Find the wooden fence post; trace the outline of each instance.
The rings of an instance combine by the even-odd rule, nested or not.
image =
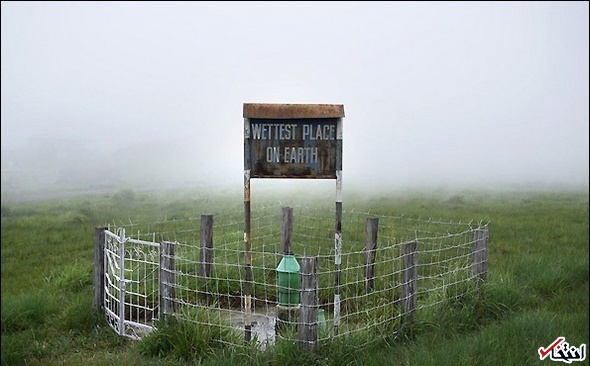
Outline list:
[[[485,282],[487,280],[488,262],[488,237],[489,235],[488,230],[477,229],[474,233],[473,260],[473,275],[475,279],[481,281]]]
[[[417,305],[417,241],[414,240],[409,242],[403,243],[402,248],[403,269],[402,272],[402,310],[405,315],[407,320],[411,322],[415,321],[415,313]]]
[[[168,315],[172,314],[174,311],[175,287],[175,243],[171,242],[163,241],[160,246],[160,281],[159,285],[160,291],[159,296],[160,318],[166,320]]]
[[[293,256],[292,243],[293,219],[293,209],[290,207],[282,207],[281,236],[281,250],[282,258],[277,269],[278,302],[277,307],[277,318],[275,324],[275,333],[278,335],[289,329],[296,328],[299,311],[299,303],[296,304],[291,302],[290,296],[294,293],[298,295],[299,293],[300,278],[293,278],[300,274],[292,273],[280,272],[282,263],[286,265],[285,261],[289,260],[290,265],[287,267],[292,267],[296,260]],[[288,299],[287,303],[281,300],[283,296]],[[287,258],[284,256],[290,256]]]
[[[312,350],[317,349],[318,343],[318,262],[317,257],[301,257],[301,285],[300,294],[301,302],[298,326],[298,336],[304,350]]]
[[[210,214],[206,214],[201,215],[200,238],[200,275],[204,277],[209,277],[211,270],[211,266],[213,262],[213,215]]]
[[[281,251],[283,255],[293,255],[292,244],[293,218],[293,208],[289,207],[282,207],[281,235]]]
[[[94,297],[93,308],[100,311],[104,310],[104,300],[105,278],[104,258],[105,236],[105,231],[108,227],[95,227],[94,242]]]
[[[378,230],[378,226],[379,218],[367,218],[366,222],[365,237],[365,270],[366,292],[369,293],[374,290],[375,264],[376,256],[377,242]]]

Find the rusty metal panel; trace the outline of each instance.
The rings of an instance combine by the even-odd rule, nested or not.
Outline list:
[[[250,155],[244,158],[249,161],[251,178],[309,178],[336,179],[337,163],[338,149],[342,148],[340,137],[338,133],[339,118],[307,118],[285,119],[250,118],[245,121],[248,123],[249,137],[245,137],[246,147],[244,152]]]
[[[316,118],[344,118],[344,107],[340,104],[295,104],[251,103],[244,103],[243,108],[243,118],[286,119],[293,119],[297,118],[301,119]]]

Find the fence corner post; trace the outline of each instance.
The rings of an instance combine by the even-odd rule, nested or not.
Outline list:
[[[201,264],[200,272],[201,277],[209,277],[211,270],[211,266],[213,262],[213,215],[209,214],[201,214],[200,239],[200,266]]]
[[[108,227],[95,227],[94,240],[94,278],[93,282],[94,288],[94,295],[93,308],[99,311],[103,311],[104,309],[105,272],[104,263],[105,232]]]
[[[488,261],[488,239],[489,235],[488,230],[478,229],[474,231],[473,260],[473,273],[474,279],[480,281],[485,282],[487,281]]]
[[[308,351],[317,349],[318,345],[318,265],[318,261],[316,257],[301,257],[301,284],[300,295],[301,301],[298,331],[298,336],[304,350]]]
[[[408,322],[413,322],[415,319],[415,313],[417,305],[417,258],[418,254],[417,249],[417,239],[409,242],[404,243],[402,247],[402,258],[403,262],[402,279],[402,310]]]
[[[371,293],[374,289],[375,267],[376,256],[377,246],[378,226],[379,218],[367,218],[366,222],[365,233],[365,283],[366,293]]]
[[[282,335],[290,329],[296,329],[300,307],[300,267],[294,255],[292,248],[293,216],[293,210],[290,206],[282,207],[281,224],[281,232],[280,243],[281,259],[276,269],[276,280],[278,291],[278,301],[276,310],[275,333],[276,336]]]
[[[166,321],[168,316],[174,312],[175,286],[175,246],[174,248],[175,243],[171,242],[163,241],[160,246],[160,274],[159,285],[160,291],[159,295],[160,319]]]

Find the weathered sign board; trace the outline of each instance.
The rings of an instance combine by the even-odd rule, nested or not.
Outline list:
[[[244,104],[245,134],[245,150],[244,155],[245,169],[250,170],[250,178],[305,178],[336,179],[338,171],[342,170],[342,119],[344,112],[342,105],[313,104]]]
[[[340,318],[340,289],[342,236],[341,231],[342,209],[342,119],[344,115],[343,105],[323,104],[261,104],[245,103],[243,107],[244,127],[244,211],[245,273],[244,277],[245,341],[251,340],[252,327],[251,314],[253,277],[252,270],[251,225],[250,218],[251,205],[250,178],[295,178],[336,179],[336,191],[335,260],[334,331],[337,335]]]

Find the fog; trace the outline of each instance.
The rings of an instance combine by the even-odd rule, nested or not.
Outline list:
[[[1,2],[1,141],[3,198],[40,189],[55,191],[76,189],[115,190],[124,187],[243,187],[244,143],[242,107],[244,103],[343,104],[345,113],[343,120],[343,190],[354,187],[368,189],[529,187],[589,189],[589,2],[9,2]],[[277,179],[256,183],[259,187],[276,184]]]

